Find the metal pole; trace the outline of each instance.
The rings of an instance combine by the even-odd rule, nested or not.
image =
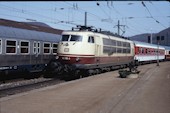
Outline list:
[[[120,33],[120,24],[118,19],[118,36]]]
[[[157,66],[159,66],[159,52],[158,54],[159,48],[159,40],[157,40]]]
[[[85,26],[87,26],[87,12],[85,12]]]
[[[151,40],[150,38],[151,42],[150,42],[152,45],[152,28],[151,31]]]

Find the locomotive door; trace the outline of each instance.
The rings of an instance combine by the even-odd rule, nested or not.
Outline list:
[[[99,45],[100,41],[99,43],[100,39],[99,41],[100,38],[97,36],[95,36],[95,50],[96,64],[99,65],[100,63],[100,43]],[[97,39],[98,39],[98,40],[97,41]]]

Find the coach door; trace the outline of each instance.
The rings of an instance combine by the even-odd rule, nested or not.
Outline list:
[[[33,48],[34,57],[36,65],[38,62],[38,60],[41,60],[38,58],[40,54],[40,42],[38,41],[34,41]]]

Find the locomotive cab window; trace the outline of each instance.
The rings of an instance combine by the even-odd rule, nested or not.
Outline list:
[[[6,40],[6,53],[16,53],[16,48],[17,44],[16,41],[12,40]]]
[[[89,36],[88,39],[89,44],[90,43],[94,43],[94,37],[93,36]]]
[[[50,52],[51,44],[49,43],[44,43],[44,47],[43,45],[44,49],[44,53],[46,54],[50,54]]]
[[[71,35],[70,41],[82,41],[82,36],[76,35]]]
[[[2,52],[2,40],[0,38],[0,55]]]
[[[82,36],[76,35],[62,35],[62,41],[82,41]]]
[[[62,35],[62,41],[68,41],[69,39],[69,35]]]
[[[29,53],[29,42],[27,41],[21,41],[20,44],[20,52],[25,54],[28,53]]]

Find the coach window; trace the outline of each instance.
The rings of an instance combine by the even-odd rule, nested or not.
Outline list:
[[[148,49],[148,53],[150,54],[150,49]]]
[[[16,46],[16,41],[12,40],[6,40],[6,53],[16,53],[16,48],[17,44]]]
[[[148,49],[145,49],[145,53],[147,54],[148,53]]]
[[[46,54],[50,54],[50,50],[51,44],[49,43],[44,43],[44,47],[43,45],[44,49],[44,53]]]
[[[94,37],[93,36],[89,36],[88,39],[89,44],[90,43],[94,43]]]
[[[0,38],[0,55],[2,52],[2,40]]]
[[[40,42],[37,43],[37,49],[39,55],[40,53]]]
[[[34,42],[33,45],[33,53],[36,54],[36,42]]]
[[[142,54],[144,54],[144,48],[140,48],[142,49]]]
[[[55,54],[57,54],[57,50],[58,44],[57,43],[53,43],[53,48],[52,46],[53,50],[52,53]]]
[[[26,54],[24,53],[29,53],[29,42],[27,41],[21,41],[20,44],[20,52]]]

